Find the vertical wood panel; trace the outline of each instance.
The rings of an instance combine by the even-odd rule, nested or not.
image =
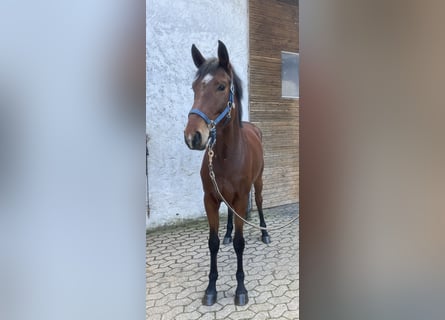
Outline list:
[[[264,208],[297,202],[299,201],[299,155],[298,151],[299,143],[299,100],[281,98],[281,51],[299,52],[298,17],[298,0],[249,0],[249,44],[250,48],[249,57],[249,82],[250,120],[258,126],[263,131],[263,143],[265,154],[264,187],[263,192]]]

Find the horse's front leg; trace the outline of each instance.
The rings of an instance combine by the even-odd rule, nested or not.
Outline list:
[[[248,294],[244,284],[243,256],[243,253],[245,245],[245,241],[243,235],[243,221],[236,216],[235,217],[235,232],[233,242],[234,249],[236,253],[237,259],[237,273],[236,271],[237,287],[235,293],[235,305],[242,306],[248,303]],[[247,212],[246,213],[247,205],[247,198],[246,201],[242,201],[238,202],[234,209],[244,218],[246,218]]]
[[[209,306],[213,305],[216,301],[217,297],[216,285],[216,281],[218,277],[217,264],[217,254],[219,250],[220,242],[218,235],[219,221],[219,215],[218,211],[219,209],[220,203],[212,197],[205,195],[204,200],[205,207],[208,220],[209,224],[209,238],[208,243],[210,254],[210,265],[209,282],[202,301],[203,305]]]

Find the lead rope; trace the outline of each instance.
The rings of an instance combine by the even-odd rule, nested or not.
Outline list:
[[[258,229],[263,230],[270,230],[268,231],[281,229],[289,225],[298,219],[298,215],[293,219],[287,223],[283,225],[274,227],[275,228],[269,228],[258,226],[246,220],[237,213],[235,209],[233,209],[223,196],[220,191],[216,181],[215,175],[213,170],[213,166],[212,162],[214,154],[213,147],[216,141],[213,141],[213,143],[208,145],[209,166],[209,175],[214,186],[215,190],[217,194],[231,211],[239,218],[244,222],[249,225]]]

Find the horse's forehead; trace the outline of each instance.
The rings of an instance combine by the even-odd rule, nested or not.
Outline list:
[[[215,77],[211,74],[209,73],[205,75],[202,80],[202,83],[207,84]]]
[[[215,68],[217,69],[213,70],[207,72],[203,74],[198,72],[195,77],[193,81],[194,83],[198,81],[204,84],[208,84],[210,82],[215,78],[220,78],[224,76],[225,75],[225,71],[221,68]]]
[[[195,83],[199,83],[208,84],[214,77],[215,76],[211,73],[207,73],[203,75],[198,73],[195,77],[193,81],[194,85]]]

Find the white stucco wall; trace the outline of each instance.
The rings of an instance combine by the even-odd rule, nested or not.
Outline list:
[[[243,103],[243,119],[248,120],[248,72],[248,9],[247,0],[230,0],[224,1],[202,0],[147,0],[147,107],[146,124],[149,141],[148,173],[150,216],[146,223],[148,228],[169,224],[185,219],[204,216],[203,195],[199,172],[203,155],[203,151],[190,151],[184,143],[183,133],[187,120],[187,116],[193,102],[193,94],[191,84],[196,70],[190,53],[193,42],[206,57],[217,56],[217,41],[221,40],[226,44],[231,61],[243,83],[244,96]]]

